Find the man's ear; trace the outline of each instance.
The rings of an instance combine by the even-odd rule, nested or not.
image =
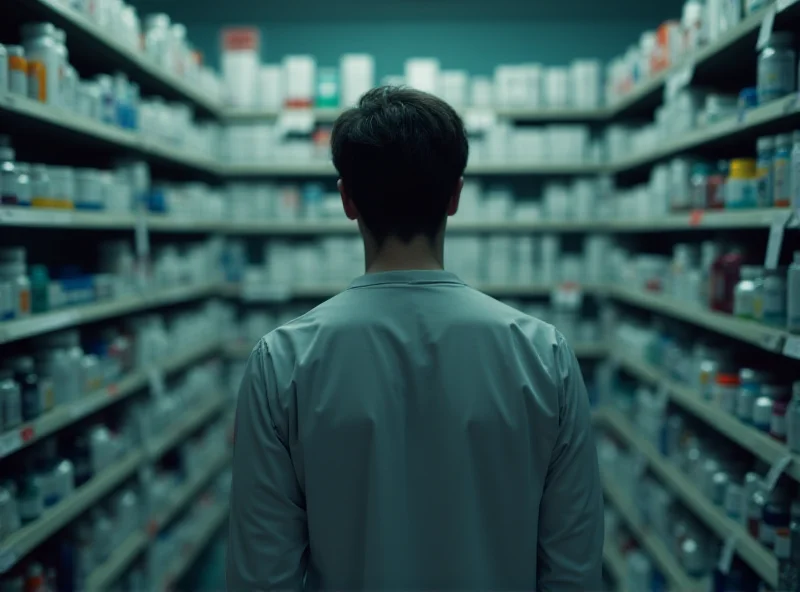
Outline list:
[[[452,216],[456,214],[459,206],[462,189],[463,189],[464,181],[462,176],[458,181],[452,196],[448,205],[447,214],[448,216]]]
[[[342,179],[337,180],[337,188],[340,194],[344,211],[348,219],[352,220],[356,220],[360,217],[358,211],[352,200],[348,196]]]

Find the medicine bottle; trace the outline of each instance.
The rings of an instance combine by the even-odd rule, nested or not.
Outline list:
[[[18,175],[15,163],[15,152],[11,146],[10,140],[8,136],[0,136],[0,205],[18,205],[18,199],[17,189],[18,179]]]
[[[21,46],[7,46],[6,48],[8,55],[8,74],[9,92],[19,96],[28,97],[28,68],[24,50]]]
[[[34,359],[29,356],[22,356],[13,359],[11,365],[14,372],[14,379],[19,384],[21,392],[22,414],[23,421],[30,421],[40,416],[42,411],[42,404],[41,395],[39,387],[39,378],[35,371],[35,366]]]
[[[787,207],[791,204],[792,181],[792,169],[791,165],[792,159],[793,137],[789,134],[781,134],[775,137],[774,171],[773,188],[773,205],[776,207]]]
[[[33,23],[22,26],[22,43],[28,63],[29,81],[29,96],[53,106],[59,106],[60,68],[60,57],[55,39],[55,26],[49,23]],[[39,95],[34,98],[33,93]],[[39,87],[34,89],[34,84]]]
[[[758,207],[762,208],[771,207],[773,199],[773,163],[775,147],[775,138],[771,136],[763,137],[757,139],[757,156],[756,173],[757,197]]]
[[[760,297],[759,314],[756,319],[769,325],[783,327],[786,322],[786,292],[787,288],[785,274],[780,270],[767,270],[764,275],[762,291]]]
[[[15,319],[30,316],[31,308],[30,282],[27,276],[27,272],[25,260],[25,252],[23,248],[13,248],[0,251],[0,279],[4,279],[12,284],[12,295]]]
[[[756,266],[743,265],[741,268],[741,278],[734,288],[734,315],[741,318],[754,319],[756,315],[756,304],[758,297],[758,283],[762,276],[764,270],[760,267]]]
[[[793,48],[794,38],[793,34],[787,31],[773,32],[770,36],[766,46],[761,51],[758,62],[757,86],[758,94],[758,101],[760,105],[782,98],[796,90],[796,55]]]
[[[757,203],[756,176],[756,160],[748,158],[732,159],[726,186],[726,207],[731,209],[752,208],[756,207]]]
[[[31,188],[29,170],[29,165],[24,163],[18,163],[16,166],[18,175],[17,176],[17,201],[19,206],[30,207],[32,202]]]
[[[9,369],[4,369],[0,368],[0,405],[2,405],[2,412],[3,424],[0,428],[4,430],[8,430],[18,426],[22,423],[22,408],[20,387],[13,378],[13,371]]]
[[[8,90],[8,53],[5,45],[0,44],[0,94],[5,94]]]

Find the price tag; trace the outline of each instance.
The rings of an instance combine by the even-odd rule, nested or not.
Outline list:
[[[288,109],[281,112],[277,121],[277,127],[279,131],[284,134],[294,133],[301,134],[309,134],[313,132],[315,124],[315,117],[312,109]]]
[[[738,541],[738,534],[731,534],[726,539],[721,550],[718,562],[718,570],[722,573],[727,575],[729,573]]]
[[[156,397],[162,397],[166,392],[163,373],[160,368],[152,368],[148,370],[148,380],[151,394]]]
[[[771,492],[777,483],[781,475],[792,462],[792,454],[787,454],[780,458],[773,463],[764,480],[763,485],[767,492]]]
[[[2,549],[0,552],[0,573],[6,573],[10,568],[14,566],[18,558],[16,552],[11,549]]]
[[[777,268],[780,256],[785,227],[791,217],[792,213],[788,211],[778,213],[772,223],[770,229],[765,260],[765,268],[772,270]]]
[[[16,429],[0,436],[0,458],[10,455],[21,447],[23,442],[21,432]]]
[[[762,21],[757,41],[756,49],[760,51],[766,46],[772,33],[776,11],[776,6],[772,5],[766,12]]]
[[[704,214],[704,210],[693,210],[690,215],[689,221],[689,225],[694,227],[695,226],[699,226],[702,222]]]
[[[783,348],[783,355],[796,359],[800,360],[800,337],[796,336],[788,336]]]

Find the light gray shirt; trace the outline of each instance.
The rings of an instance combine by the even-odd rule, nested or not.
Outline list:
[[[575,355],[557,330],[466,286],[455,275],[441,270],[367,274],[355,280],[349,289],[261,339],[251,354],[239,393],[234,451],[227,580],[231,592],[258,590],[598,590],[602,588],[603,504],[588,398]]]

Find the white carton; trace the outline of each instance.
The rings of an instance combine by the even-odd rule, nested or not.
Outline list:
[[[340,61],[341,99],[342,106],[347,107],[355,105],[363,94],[375,86],[375,64],[373,56],[369,54],[344,54]]]

